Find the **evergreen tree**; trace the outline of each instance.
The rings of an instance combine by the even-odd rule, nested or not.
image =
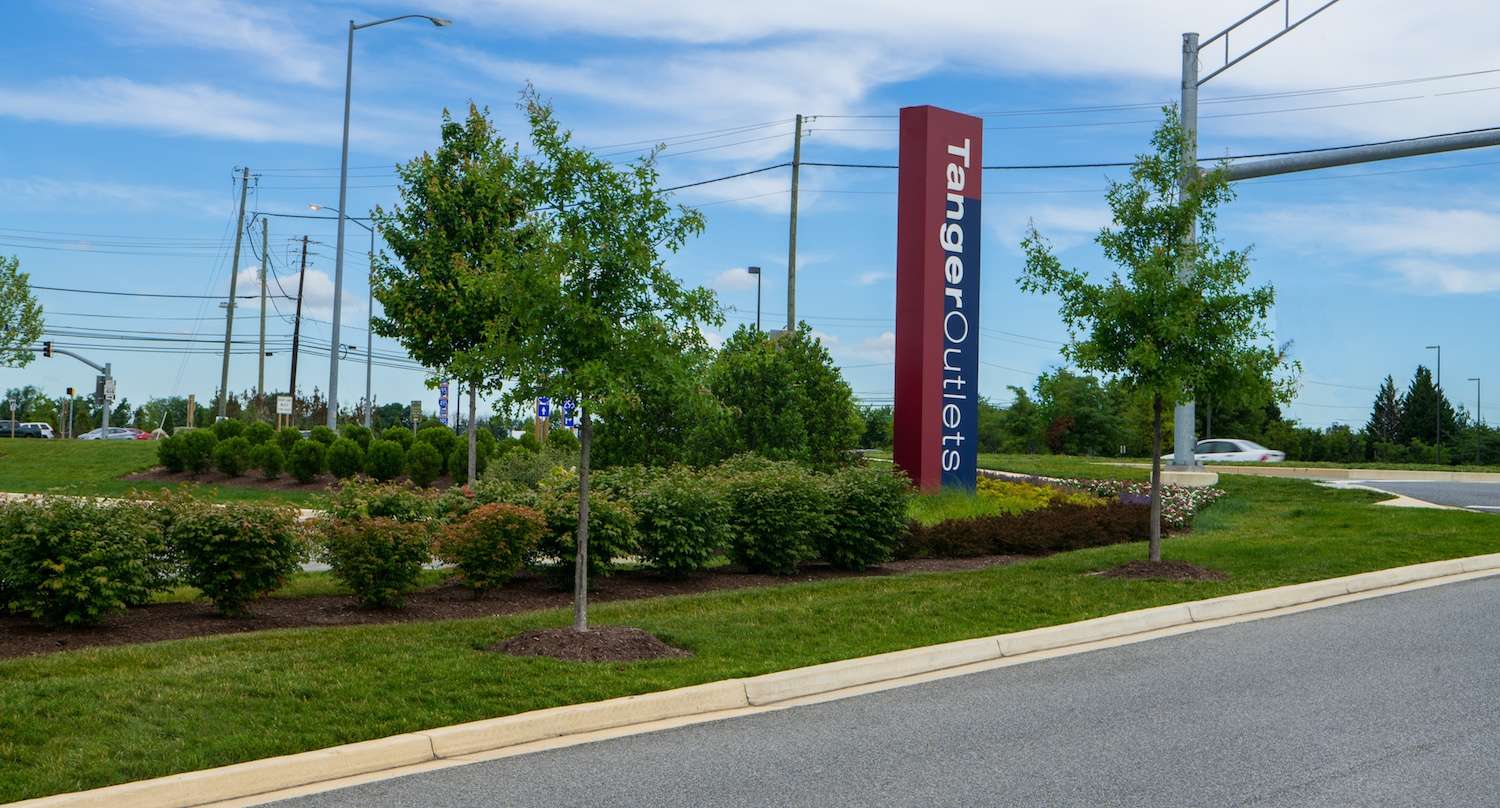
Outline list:
[[[1437,445],[1438,421],[1440,417],[1443,435],[1450,438],[1457,434],[1457,420],[1453,409],[1440,389],[1435,385],[1431,371],[1424,366],[1419,365],[1407,390],[1400,402],[1400,437],[1404,444],[1418,439],[1429,446]]]
[[[1387,375],[1375,398],[1370,418],[1364,430],[1369,439],[1376,443],[1402,443],[1402,406],[1391,375]]]

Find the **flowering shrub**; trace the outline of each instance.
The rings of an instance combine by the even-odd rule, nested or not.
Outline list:
[[[1224,491],[1217,487],[1188,487],[1169,484],[1162,484],[1162,525],[1172,529],[1183,529],[1189,527],[1195,514],[1224,495]],[[1098,497],[1113,499],[1130,504],[1149,505],[1151,485],[1147,481],[1069,479],[1063,483]]]

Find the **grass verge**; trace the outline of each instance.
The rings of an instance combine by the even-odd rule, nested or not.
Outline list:
[[[100,441],[11,439],[0,439],[0,492],[37,493],[79,496],[122,497],[174,487],[157,482],[120,479],[130,473],[147,470],[157,465],[156,443],[152,441]],[[315,495],[309,492],[268,490],[230,485],[194,484],[198,488],[223,500],[281,501],[306,506],[314,500]]]
[[[278,631],[75,651],[0,663],[0,802],[88,788],[531,710],[634,694],[955,640],[1080,620],[1117,612],[1433,560],[1500,551],[1500,533],[1492,516],[1454,511],[1405,511],[1371,507],[1379,494],[1326,489],[1293,479],[1228,478],[1221,484],[1230,494],[1200,516],[1195,533],[1167,540],[1166,557],[1228,573],[1226,582],[1132,581],[1085,575],[1145,556],[1144,544],[1094,548],[981,571],[846,580],[597,605],[591,612],[596,623],[637,626],[695,654],[692,658],[629,664],[579,663],[499,656],[481,649],[522,630],[567,625],[568,612],[557,610],[474,620]],[[1059,473],[1056,463],[1037,471]]]

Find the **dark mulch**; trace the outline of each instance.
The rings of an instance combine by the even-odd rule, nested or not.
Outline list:
[[[593,628],[582,632],[567,628],[528,631],[493,646],[488,649],[516,656],[549,657],[568,661],[591,662],[627,662],[692,656],[690,652],[668,645],[652,635],[638,628],[610,626]]]
[[[213,470],[198,474],[190,472],[170,472],[161,466],[147,470],[132,473],[120,478],[127,481],[171,485],[182,483],[197,483],[272,491],[305,492],[321,493],[328,490],[338,480],[332,474],[323,474],[310,483],[304,484],[286,473],[274,480],[265,480],[256,469],[243,476],[235,477]],[[430,487],[439,490],[445,490],[454,483],[450,477],[445,476],[433,481]],[[401,475],[394,482],[404,482],[408,479]]]
[[[1188,581],[1223,581],[1229,579],[1227,574],[1179,561],[1163,561],[1158,562],[1135,561],[1098,573],[1105,577],[1133,579]]]
[[[206,603],[155,604],[128,610],[95,627],[50,629],[23,617],[0,614],[0,659],[99,646],[108,646],[273,629],[410,622],[503,615],[570,605],[571,593],[544,576],[525,573],[502,588],[476,599],[470,590],[449,583],[410,594],[403,610],[362,609],[351,596],[264,598],[252,604],[250,617],[235,619],[218,617]],[[732,589],[771,586],[857,576],[878,576],[919,572],[979,569],[1016,562],[1020,556],[988,556],[962,559],[925,559],[891,562],[859,574],[811,564],[794,576],[756,575],[734,568],[723,568],[687,578],[673,579],[642,571],[624,571],[592,580],[590,600],[604,602]]]

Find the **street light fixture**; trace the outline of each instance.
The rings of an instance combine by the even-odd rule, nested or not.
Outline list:
[[[749,274],[756,276],[757,284],[756,332],[761,332],[761,295],[762,275],[760,266],[751,266],[747,268]]]
[[[330,376],[327,397],[328,405],[327,426],[332,429],[336,428],[338,401],[339,342],[340,338],[342,285],[346,217],[343,210],[347,202],[350,109],[352,85],[352,59],[355,31],[405,19],[426,19],[436,27],[448,27],[452,20],[421,14],[407,14],[364,23],[349,20],[346,68],[346,86],[343,123],[339,191],[335,278],[330,357]]]
[[[373,403],[372,392],[372,372],[373,338],[372,324],[373,312],[373,258],[375,242],[375,229],[355,218],[350,218],[369,232],[370,239],[369,259],[370,263],[367,299],[367,356],[364,424],[365,428],[371,428]],[[328,206],[313,203],[308,206],[310,210],[337,210]]]
[[[1436,463],[1441,466],[1441,432],[1443,395],[1441,381],[1441,345],[1428,345],[1425,349],[1437,351],[1436,374],[1436,379],[1435,383],[1437,395],[1436,414]]]

